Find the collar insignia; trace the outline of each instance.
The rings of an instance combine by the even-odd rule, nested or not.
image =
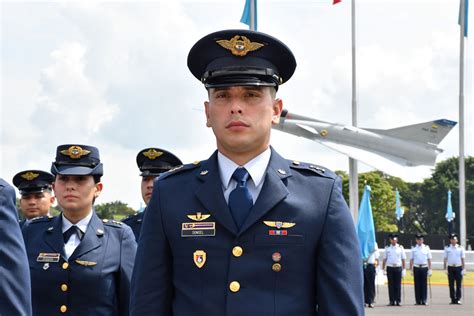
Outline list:
[[[202,214],[201,212],[197,212],[196,215],[187,215],[188,218],[195,221],[202,221],[208,219],[210,216],[210,214]]]
[[[156,158],[161,156],[164,153],[159,151],[158,151],[152,148],[152,149],[149,150],[145,152],[142,154],[151,160],[157,159]]]
[[[296,223],[287,222],[277,221],[263,221],[264,224],[270,227],[277,228],[277,229],[286,228],[290,228],[296,225]]]
[[[38,173],[28,172],[23,174],[22,173],[21,177],[29,181],[31,181],[39,176],[39,174]]]
[[[71,146],[66,150],[62,150],[61,153],[62,154],[66,156],[68,156],[72,159],[79,159],[83,156],[85,156],[89,154],[90,152],[89,150],[85,150],[83,149],[79,146]]]
[[[264,46],[265,45],[257,42],[251,42],[248,38],[244,36],[236,35],[232,39],[228,40],[217,40],[216,42],[221,46],[231,51],[233,55],[238,56],[246,56],[248,52],[254,51]]]

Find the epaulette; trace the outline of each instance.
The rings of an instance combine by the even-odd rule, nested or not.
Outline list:
[[[47,222],[51,221],[54,217],[51,215],[43,215],[45,216],[40,216],[33,218],[30,220],[30,224],[42,222]]]
[[[197,168],[199,165],[200,167],[200,161],[195,161],[194,163],[188,164],[178,166],[160,175],[159,179],[157,180],[161,180],[173,175],[180,173],[187,170],[191,170]]]
[[[120,227],[124,224],[121,222],[116,220],[110,219],[103,219],[102,222],[106,225],[118,227]]]
[[[290,161],[290,168],[302,170],[308,170],[320,176],[333,179],[338,176],[333,172],[330,170],[318,165],[312,164],[297,161],[293,160],[295,161]]]

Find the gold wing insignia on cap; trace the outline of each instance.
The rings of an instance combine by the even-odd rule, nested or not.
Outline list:
[[[156,158],[161,156],[164,153],[159,151],[158,151],[152,148],[142,154],[151,160],[157,159]]]
[[[265,45],[257,42],[251,42],[248,38],[244,36],[236,35],[232,39],[228,40],[217,40],[216,43],[225,48],[231,51],[233,55],[238,56],[246,56],[248,52],[254,51],[264,46]]]
[[[264,224],[270,227],[277,228],[277,229],[284,228],[290,228],[296,225],[296,223],[287,222],[277,221],[263,221]]]
[[[87,155],[91,152],[88,150],[83,149],[79,146],[71,146],[66,150],[62,150],[60,153],[66,156],[68,156],[72,159],[79,159],[83,156]]]
[[[28,172],[27,172],[23,174],[22,173],[21,177],[29,181],[30,181],[38,177],[39,175],[38,173]]]

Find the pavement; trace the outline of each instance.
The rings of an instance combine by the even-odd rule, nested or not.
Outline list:
[[[394,315],[413,316],[423,314],[427,316],[439,316],[443,315],[456,316],[474,316],[474,286],[464,286],[464,293],[462,301],[462,305],[450,305],[449,288],[447,285],[431,285],[431,300],[428,287],[428,306],[419,305],[415,305],[414,285],[403,285],[402,290],[402,307],[392,306],[386,306],[389,302],[388,295],[388,289],[387,285],[377,284],[378,291],[374,308],[365,308],[366,314],[368,316],[372,315],[376,316],[383,315]],[[406,294],[403,296],[403,291]]]

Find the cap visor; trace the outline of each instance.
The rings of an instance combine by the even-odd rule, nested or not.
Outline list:
[[[61,175],[91,175],[94,169],[88,168],[89,167],[77,166],[59,166],[61,167],[57,167],[57,173]]]

